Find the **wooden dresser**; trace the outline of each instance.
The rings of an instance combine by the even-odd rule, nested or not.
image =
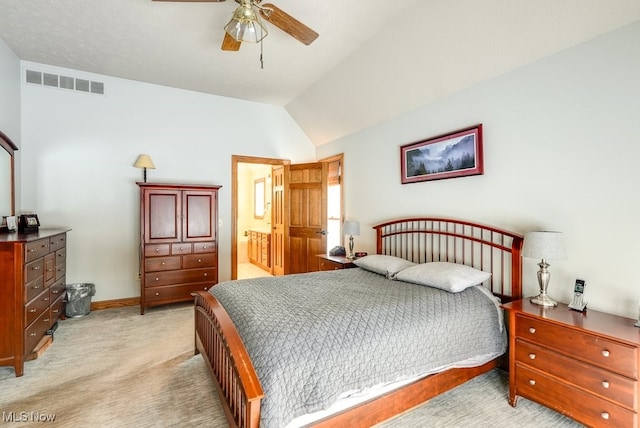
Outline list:
[[[531,304],[528,299],[502,305],[509,313],[510,347],[510,382],[509,401],[512,406],[516,406],[518,396],[526,397],[566,415],[587,426],[600,427],[638,427],[640,358],[640,328],[634,327],[635,320],[590,310],[585,313],[573,311],[563,304],[556,307],[546,308]]]
[[[249,261],[254,264],[267,271],[271,271],[271,233],[257,230],[248,230],[248,244],[247,249]]]
[[[66,250],[67,230],[61,229],[41,230],[38,232],[25,234],[21,233],[0,234],[0,365],[14,367],[16,376],[23,376],[25,360],[46,334],[64,314],[64,298],[66,287],[65,277],[66,271]]]
[[[190,185],[143,183],[137,183],[140,188],[140,245],[141,315],[147,307],[175,302],[193,300],[191,293],[198,290],[207,290],[218,282],[218,235],[217,191],[222,186],[206,185]]]

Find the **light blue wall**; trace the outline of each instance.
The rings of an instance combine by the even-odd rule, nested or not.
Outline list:
[[[586,300],[591,308],[637,317],[640,289],[635,268],[640,257],[640,169],[637,164],[640,157],[640,22],[629,26],[408,113],[387,122],[319,147],[318,158],[345,152],[345,196],[347,217],[361,221],[361,235],[357,242],[358,251],[375,249],[373,224],[398,217],[421,215],[447,216],[489,224],[524,233],[530,230],[559,230],[565,233],[568,260],[551,262],[550,294],[561,301],[570,302],[574,280],[578,277],[586,279]],[[405,185],[400,185],[400,146],[478,123],[484,126],[485,175]],[[526,295],[537,294],[537,260],[525,259],[524,282]],[[419,84],[438,84],[434,82],[415,82]]]

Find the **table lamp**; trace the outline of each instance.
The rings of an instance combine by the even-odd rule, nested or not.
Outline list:
[[[530,299],[531,303],[543,306],[557,306],[557,302],[550,298],[547,294],[547,290],[550,277],[550,273],[548,270],[549,265],[545,260],[557,260],[566,258],[566,254],[563,242],[563,237],[561,232],[545,231],[526,232],[524,239],[524,243],[521,256],[542,259],[538,265],[541,269],[537,272],[537,276],[540,289],[540,294]]]

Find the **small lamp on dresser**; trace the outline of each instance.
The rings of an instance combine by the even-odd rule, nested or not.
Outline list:
[[[143,169],[143,179],[146,184],[147,181],[147,169],[155,169],[155,166],[153,162],[148,154],[142,154],[140,155],[139,155],[134,165],[134,167]]]
[[[354,243],[353,236],[359,236],[360,230],[359,222],[353,221],[345,221],[343,224],[343,235],[349,235],[349,251],[347,255],[348,260],[354,258],[353,248],[354,250]]]
[[[541,259],[541,262],[537,264],[541,269],[537,272],[537,276],[540,289],[540,293],[538,296],[531,298],[531,303],[543,306],[557,306],[557,302],[550,298],[547,294],[547,290],[550,277],[550,273],[548,270],[549,265],[545,260],[558,260],[567,258],[563,242],[563,237],[561,232],[545,231],[537,231],[535,232],[526,232],[524,239],[524,244],[522,250],[522,256]]]

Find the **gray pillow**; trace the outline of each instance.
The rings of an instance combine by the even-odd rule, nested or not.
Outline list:
[[[397,257],[386,255],[370,255],[353,260],[354,264],[363,269],[383,275],[390,279],[394,279],[397,273],[409,267],[417,265],[416,264],[407,260]]]
[[[485,272],[466,265],[446,262],[431,262],[413,266],[403,270],[396,275],[395,279],[398,280],[437,288],[451,292],[459,292],[464,290],[469,287],[479,285],[491,277],[491,273]]]

